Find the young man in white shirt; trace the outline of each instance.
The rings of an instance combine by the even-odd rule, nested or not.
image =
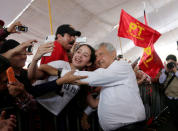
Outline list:
[[[103,129],[103,130],[107,131],[114,130],[120,130],[122,127],[132,125],[138,125],[137,123],[141,122],[141,121],[145,120],[146,116],[145,115],[145,110],[142,101],[140,97],[139,90],[134,72],[132,68],[126,61],[122,60],[119,61],[115,60],[116,56],[116,51],[112,44],[108,43],[102,43],[97,46],[96,55],[96,64],[99,68],[96,70],[92,72],[84,71],[77,71],[76,70],[75,75],[86,76],[88,76],[88,78],[84,79],[79,82],[79,84],[88,84],[88,85],[97,87],[100,86],[102,87],[100,94],[100,97],[98,107],[98,115],[100,124]],[[137,131],[142,130],[141,128],[132,126],[132,131],[134,130]],[[63,70],[61,74],[62,77],[69,70]]]

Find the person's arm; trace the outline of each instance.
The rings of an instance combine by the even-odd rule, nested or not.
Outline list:
[[[162,69],[161,74],[159,78],[159,83],[162,84],[164,83],[167,77],[166,70],[167,69]]]
[[[17,33],[15,27],[17,26],[21,26],[22,25],[20,21],[16,21],[18,22],[15,22],[9,26],[9,27],[4,29],[0,29],[0,40],[4,40],[9,34],[13,33]]]
[[[90,93],[87,97],[87,101],[90,107],[95,108],[97,108],[99,102],[99,98],[94,99],[92,95]]]
[[[57,76],[58,74],[58,69],[55,68],[51,66],[46,64],[42,64],[41,66],[40,64],[39,70],[46,73],[47,74],[51,76]]]
[[[88,130],[90,127],[90,125],[88,121],[88,116],[84,111],[81,119],[81,126],[83,130]]]
[[[90,128],[90,124],[88,122],[88,117],[92,112],[96,111],[96,108],[94,110],[91,106],[89,106],[84,110],[83,115],[81,119],[81,125],[84,130],[88,130]],[[96,99],[99,99],[99,95],[98,95]],[[96,105],[94,106],[97,107]],[[98,102],[97,104],[98,106]],[[90,104],[89,103],[89,105],[90,105]]]
[[[58,85],[56,81],[57,80],[54,80],[52,81],[38,85],[32,86],[30,90],[30,92],[34,97],[38,97],[45,94],[56,90],[60,88],[62,88],[62,84]]]
[[[70,71],[72,72],[69,72],[63,76],[63,77],[53,81],[38,85],[32,87],[31,91],[30,92],[33,96],[37,97],[45,94],[49,92],[54,91],[60,88],[62,88],[62,85],[68,83],[72,83],[76,80],[78,80],[88,77],[86,76],[75,76],[73,75],[74,71]]]
[[[174,66],[173,71],[174,72],[176,77],[178,78],[178,73],[177,66],[178,65]]]
[[[137,84],[140,85],[143,83],[146,78],[146,75],[142,75],[142,78],[138,80],[137,79]]]
[[[110,67],[106,69],[100,68],[92,72],[84,71],[76,71],[74,75],[84,76],[84,75],[89,77],[85,79],[80,80],[86,84],[89,84],[90,86],[97,87],[99,86],[104,87],[109,87],[114,86],[120,84],[124,84],[128,82],[124,80],[128,78],[128,74],[132,71],[132,67],[126,62],[123,61],[123,62],[116,63]],[[61,76],[62,76],[69,71],[67,70],[63,70],[61,74]],[[134,76],[134,73],[133,74]]]
[[[90,106],[88,106],[84,111],[84,113],[88,116],[93,112],[97,110],[95,109],[94,109]]]
[[[38,66],[37,65],[38,59],[33,58],[33,59],[28,69],[28,79],[32,81],[32,80],[36,80],[43,79],[45,77],[45,73],[39,70],[38,71]]]
[[[14,56],[18,55],[25,50],[26,51],[26,48],[32,45],[32,42],[34,42],[37,40],[31,40],[27,41],[21,44],[15,48],[12,49],[0,55],[0,72],[2,72],[6,70],[10,65],[9,59],[10,61]],[[33,53],[27,52],[24,52],[28,55],[30,55]]]
[[[177,72],[176,70],[175,75],[178,79],[178,71]]]
[[[33,46],[33,42],[38,42],[35,40],[31,40],[24,42],[16,47],[2,54],[1,55],[5,57],[5,58],[9,60],[13,57],[17,55],[21,54],[21,52],[25,51],[25,54],[28,55],[32,55],[32,53],[31,52],[27,52],[26,49],[27,47],[32,46]]]
[[[16,31],[16,26],[22,26],[22,23],[19,21],[17,21],[13,23],[7,28],[7,32],[10,33],[20,33]]]
[[[6,30],[8,29],[0,29],[0,41],[4,40],[9,34],[10,33]]]
[[[54,47],[53,43],[46,43],[48,44],[44,44],[40,46],[39,47],[30,65],[28,69],[28,79],[31,80],[42,79],[46,76],[44,72],[40,70],[38,70],[38,68],[37,64],[38,60],[40,60],[43,55],[45,54],[53,51],[53,47]]]

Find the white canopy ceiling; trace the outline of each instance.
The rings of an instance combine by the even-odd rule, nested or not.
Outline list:
[[[96,43],[103,41],[107,41],[113,43],[118,50],[119,54],[120,48],[119,41],[117,35],[117,28],[113,29],[119,23],[120,13],[121,9],[123,9],[133,16],[143,22],[143,16],[144,4],[145,2],[148,21],[150,26],[159,31],[162,35],[155,45],[157,52],[163,60],[167,54],[172,53],[178,56],[176,42],[178,39],[178,0],[51,0],[52,20],[53,28],[54,33],[57,27],[62,24],[72,24],[76,29],[81,31],[83,36],[87,36],[87,43],[93,45]],[[20,42],[25,41],[29,39],[37,39],[39,43],[43,43],[45,37],[50,34],[50,30],[48,8],[48,0],[33,0],[35,1],[27,0],[1,0],[0,10],[0,19],[3,19],[6,23],[6,25],[10,24],[18,14],[24,10],[24,12],[16,19],[21,21],[24,24],[29,27],[29,32],[18,35],[12,35],[9,37],[17,40]],[[142,54],[142,49],[134,46],[132,42],[128,40],[121,38],[123,51],[126,58],[133,60],[136,59],[137,56]],[[32,57],[27,60],[30,62]]]

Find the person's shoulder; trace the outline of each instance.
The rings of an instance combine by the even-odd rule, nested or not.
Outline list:
[[[119,60],[115,60],[111,67],[112,68],[116,69],[117,70],[127,70],[131,69],[131,65],[127,62],[128,61],[122,60],[117,61]]]
[[[50,65],[55,65],[58,64],[56,65],[61,64],[68,64],[70,63],[62,60],[55,60],[57,61],[53,61],[47,64]]]
[[[120,65],[124,65],[124,66],[128,65],[129,67],[129,63],[127,61],[123,60],[118,60],[120,61],[116,60],[115,59],[114,63]]]
[[[60,44],[57,40],[53,42],[55,43],[54,44],[56,48],[62,48],[61,42]]]
[[[56,60],[58,61],[53,61],[47,64],[49,65],[56,68],[61,68],[70,66],[69,62],[68,62],[61,60]]]
[[[54,47],[55,45],[54,50],[55,51],[59,53],[59,54],[65,52],[65,51],[62,45],[60,45],[62,44],[57,41],[54,41]]]

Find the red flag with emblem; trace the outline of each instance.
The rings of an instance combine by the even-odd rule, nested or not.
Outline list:
[[[118,31],[118,36],[122,37],[127,38],[133,41],[135,45],[141,47],[146,48],[150,43],[150,39],[152,39],[152,44],[154,44],[158,39],[161,35],[160,33],[148,26],[138,21],[138,20],[131,16],[122,9],[120,17],[120,23]]]
[[[153,79],[154,79],[159,72],[161,68],[162,69],[164,67],[161,60],[157,54],[154,48],[153,44],[151,44],[151,45],[144,49],[144,52],[139,64],[139,68],[147,74]]]

